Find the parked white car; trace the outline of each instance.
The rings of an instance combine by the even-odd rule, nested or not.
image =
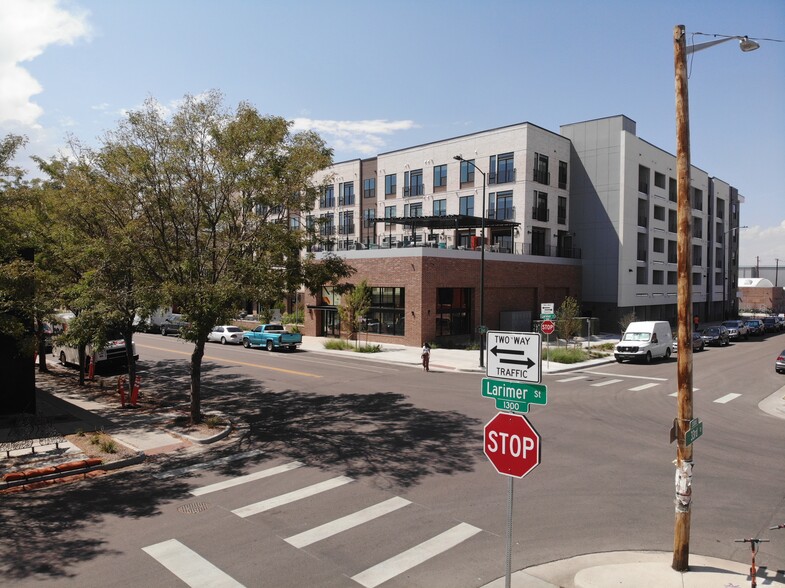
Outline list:
[[[208,335],[207,340],[209,342],[218,342],[224,345],[229,344],[242,344],[243,329],[232,325],[215,326]]]

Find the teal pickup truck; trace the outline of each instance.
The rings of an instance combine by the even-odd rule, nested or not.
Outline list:
[[[298,333],[291,333],[286,331],[285,327],[281,324],[263,324],[250,331],[243,331],[242,343],[245,348],[259,347],[263,347],[270,351],[277,349],[284,349],[295,350],[302,342],[302,335]]]

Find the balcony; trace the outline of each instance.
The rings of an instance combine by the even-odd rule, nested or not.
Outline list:
[[[515,207],[509,206],[511,207],[492,208],[488,209],[487,218],[491,219],[502,220],[515,220]]]
[[[343,234],[344,235],[349,234],[353,234],[355,231],[355,227],[354,223],[346,223],[348,224],[340,225],[339,228],[339,234]]]
[[[543,222],[548,222],[549,218],[549,211],[547,207],[541,206],[536,206],[532,208],[532,219]]]
[[[414,184],[409,186],[404,187],[403,192],[404,197],[408,197],[421,196],[424,194],[424,185],[420,184]]]
[[[549,185],[550,183],[550,173],[546,170],[539,169],[535,168],[533,171],[533,180],[537,182],[542,184]]]

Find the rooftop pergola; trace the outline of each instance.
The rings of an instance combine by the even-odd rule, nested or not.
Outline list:
[[[432,231],[435,229],[443,230],[448,229],[458,229],[481,228],[483,224],[483,220],[481,217],[459,214],[452,215],[432,216],[397,217],[381,218],[374,219],[377,223],[381,222],[399,225],[411,226],[413,229],[418,228],[426,228]],[[484,222],[485,228],[507,228],[511,230],[520,225],[520,223],[511,221],[488,218],[485,218]]]

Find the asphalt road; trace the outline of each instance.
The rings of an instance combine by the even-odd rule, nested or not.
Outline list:
[[[246,586],[415,586],[432,587],[481,586],[503,574],[507,523],[508,478],[497,473],[482,453],[482,427],[496,412],[492,400],[480,396],[480,374],[437,372],[426,373],[408,366],[315,352],[278,353],[208,344],[203,370],[204,406],[253,424],[248,442],[238,448],[236,436],[202,452],[160,457],[136,469],[81,484],[1,499],[0,577],[20,586],[43,583],[61,586],[183,586],[175,571],[181,562],[202,581],[217,573]],[[676,412],[676,361],[649,365],[613,364],[545,377],[549,404],[532,407],[528,417],[542,437],[542,463],[525,478],[514,481],[513,570],[585,553],[619,550],[672,550],[675,445],[669,444],[669,431]],[[785,531],[765,531],[769,526],[785,522],[785,423],[761,411],[757,404],[785,384],[785,378],[773,372],[773,358],[785,345],[785,334],[694,355],[694,414],[704,422],[704,435],[695,442],[691,553],[748,562],[748,547],[733,540],[753,536],[770,537],[758,556],[759,565],[785,569]],[[187,399],[190,345],[172,337],[141,335],[137,339],[144,377],[166,383],[174,398]],[[372,508],[387,509],[372,520],[317,539],[311,530]],[[437,553],[420,565],[404,570],[401,553],[415,558]],[[312,495],[286,503],[292,492]]]

